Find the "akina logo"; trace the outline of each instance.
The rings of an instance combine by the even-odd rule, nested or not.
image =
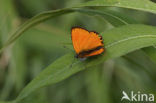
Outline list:
[[[127,100],[128,101],[135,101],[148,102],[154,102],[154,94],[150,94],[142,93],[139,91],[136,93],[133,91],[132,91],[128,94],[124,91],[122,91],[122,95],[123,95],[121,99],[121,101]]]

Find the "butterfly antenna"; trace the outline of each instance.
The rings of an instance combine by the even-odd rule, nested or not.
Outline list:
[[[74,50],[64,45],[63,48],[68,49],[72,51]]]
[[[72,49],[68,46],[65,45],[71,45],[71,43],[59,43],[64,47],[62,48],[68,49],[72,51],[74,50]]]

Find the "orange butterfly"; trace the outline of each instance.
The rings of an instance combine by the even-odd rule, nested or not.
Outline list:
[[[102,38],[102,36],[100,36],[95,32],[90,31],[92,32],[90,32],[82,28],[78,27],[74,27],[73,29],[72,27],[71,33],[71,37],[74,49],[77,55],[75,56],[78,58],[84,58],[96,55],[98,55],[104,52],[104,46]]]

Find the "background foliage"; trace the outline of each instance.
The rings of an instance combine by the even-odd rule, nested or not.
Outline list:
[[[154,0],[95,0],[91,1],[85,0],[0,0],[0,69],[0,103],[77,103],[120,103],[123,90],[129,93],[132,91],[144,93],[151,93],[156,95],[156,26],[156,5]],[[73,50],[71,40],[70,31],[72,26],[80,26],[89,30],[93,30],[98,32],[103,36],[106,52],[102,55],[90,58],[84,61],[74,58],[75,53]]]

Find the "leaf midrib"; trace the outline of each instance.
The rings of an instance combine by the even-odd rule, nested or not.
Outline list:
[[[109,44],[106,46],[104,47],[107,48],[108,48],[123,42],[127,42],[125,41],[136,39],[143,38],[147,37],[145,38],[149,37],[147,38],[156,38],[156,35],[140,35],[142,36],[138,35],[136,36],[134,36],[123,39],[120,40]]]

